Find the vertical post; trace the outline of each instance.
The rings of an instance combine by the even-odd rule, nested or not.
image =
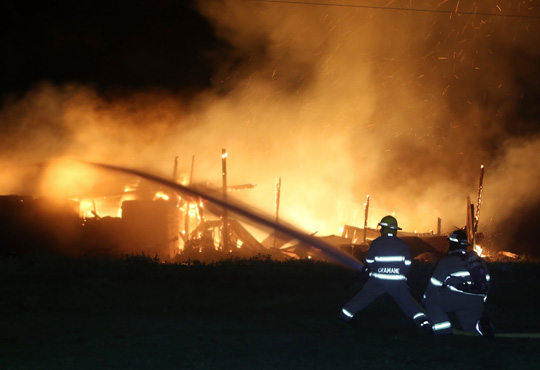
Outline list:
[[[467,212],[466,229],[468,240],[468,241],[472,246],[474,242],[474,229],[473,231],[474,225],[474,204],[471,203],[470,196],[467,196]]]
[[[177,173],[178,167],[178,156],[175,156],[174,166],[173,170],[173,174],[172,178],[174,182],[176,182],[178,177]]]
[[[440,236],[441,234],[442,225],[442,221],[440,217],[438,218],[437,227],[437,235]]]
[[[228,219],[228,211],[225,206],[223,209],[222,224],[223,222],[222,231],[222,245],[223,251],[229,252],[229,242]],[[227,204],[227,162],[226,160],[228,155],[226,149],[222,149],[222,164],[223,196],[223,201]]]
[[[471,245],[473,249],[475,245],[475,240],[474,221],[474,204],[471,203],[470,205],[471,213],[471,219],[470,223],[472,226],[471,231],[469,235],[469,242]]]
[[[178,182],[178,156],[175,156],[173,172],[172,177],[173,182]],[[186,210],[184,217],[184,235],[186,238],[189,234],[189,215]],[[181,198],[179,194],[175,192],[169,193],[170,201],[174,200],[174,204],[176,207],[179,206]],[[182,232],[180,228],[181,223],[180,219],[177,224],[178,228],[178,233],[180,234]],[[179,242],[177,242],[176,248],[180,248]],[[188,202],[187,210],[189,210],[189,204]],[[173,256],[172,249],[170,255]],[[178,212],[176,216],[180,217]]]
[[[366,243],[367,239],[367,228],[368,216],[369,206],[370,196],[368,193],[367,198],[365,204],[365,214],[364,225],[364,229],[363,242]]]
[[[193,155],[192,158],[192,160],[190,172],[189,185],[192,185],[193,181],[194,164],[195,155]]]
[[[279,215],[280,197],[281,181],[281,177],[279,177],[279,180],[277,184],[276,185],[276,214],[275,221],[277,225],[279,221]],[[274,240],[273,247],[276,248],[276,242],[277,234],[277,230],[274,230]]]
[[[474,233],[476,233],[478,228],[479,217],[481,204],[481,199],[483,187],[484,167],[484,165],[481,165],[481,169],[478,188],[478,195],[477,200],[476,213],[474,219],[474,230],[473,228]]]
[[[187,197],[186,204],[185,225],[185,235],[188,236],[190,231],[191,213],[191,207],[193,199],[189,197]],[[190,172],[190,176],[188,184],[190,187],[192,184],[193,178],[194,162],[194,158],[195,156],[193,154]]]
[[[197,205],[198,219],[202,222],[204,222],[203,210],[200,196],[197,200]],[[194,177],[194,165],[195,155],[192,155],[192,159],[190,173],[189,181],[188,185],[193,185]]]

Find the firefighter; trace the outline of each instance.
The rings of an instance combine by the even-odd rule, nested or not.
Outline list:
[[[384,294],[389,294],[395,301],[406,315],[413,320],[415,324],[427,332],[431,331],[430,325],[418,302],[411,296],[406,276],[411,267],[411,262],[409,246],[404,241],[397,237],[397,231],[402,229],[398,227],[397,220],[391,216],[385,216],[379,223],[381,235],[371,243],[366,256],[366,264],[363,271],[368,278],[360,291],[348,302],[344,306],[340,314],[340,318],[346,321],[351,320],[355,314],[367,307],[375,298]]]
[[[486,262],[473,251],[466,252],[469,245],[466,231],[459,229],[451,233],[449,237],[449,247],[448,256],[439,261],[433,273],[424,295],[423,304],[434,334],[443,335],[453,334],[452,324],[447,313],[455,313],[463,330],[469,332],[477,332],[489,339],[494,337],[493,326],[489,320],[484,314],[484,303],[487,298],[490,278]]]

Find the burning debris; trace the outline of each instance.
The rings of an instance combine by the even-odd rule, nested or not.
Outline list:
[[[366,199],[363,228],[347,225],[342,228],[342,234],[316,237],[314,232],[308,241],[299,241],[295,237],[277,230],[269,234],[263,242],[259,242],[240,221],[230,215],[227,197],[228,192],[254,188],[253,184],[233,186],[227,184],[226,152],[222,151],[222,165],[223,186],[220,193],[209,196],[197,196],[198,192],[186,193],[162,186],[167,184],[144,182],[139,179],[123,186],[124,192],[104,191],[78,195],[71,199],[53,202],[30,197],[6,196],[0,199],[1,216],[6,226],[3,253],[23,253],[39,246],[74,256],[106,256],[111,257],[129,254],[144,254],[157,257],[164,261],[188,261],[193,260],[210,261],[234,257],[247,258],[260,255],[267,255],[274,259],[305,258],[326,260],[328,251],[309,244],[315,240],[362,261],[372,241],[380,235],[379,230],[367,228],[370,195]],[[410,247],[412,257],[421,261],[436,261],[446,254],[448,246],[448,235],[441,234],[441,220],[439,217],[437,233],[400,232],[400,236]],[[475,250],[480,256],[491,257],[483,232],[477,232],[479,213],[467,199],[467,225],[465,229],[473,230],[469,237],[475,241]],[[281,184],[281,177],[276,188],[276,220],[268,225],[280,226],[279,211]],[[33,237],[19,240],[26,230],[32,230]],[[504,252],[507,258],[518,258],[509,252]],[[479,187],[479,204],[483,184],[481,180]],[[173,177],[177,179],[177,158]],[[13,245],[24,245],[20,250],[13,249]]]
[[[207,261],[235,257],[250,257],[258,255],[269,255],[276,259],[282,259],[287,256],[276,249],[262,246],[238,220],[228,216],[226,210],[215,205],[202,198],[179,193],[137,179],[123,186],[124,192],[117,192],[118,186],[102,186],[101,190],[78,194],[63,200],[50,200],[16,195],[0,197],[0,218],[4,227],[1,254],[22,254],[32,251],[51,251],[72,256],[93,256],[112,257],[128,254],[143,254],[156,257],[164,261],[202,260]],[[228,192],[255,188],[254,184],[247,184],[228,186],[225,179],[222,187],[225,200]],[[176,158],[173,178],[177,178],[177,160]],[[226,166],[222,172],[226,178]]]

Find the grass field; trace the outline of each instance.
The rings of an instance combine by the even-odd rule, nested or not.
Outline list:
[[[162,264],[150,258],[134,256],[112,261],[75,260],[42,256],[0,259],[0,369],[328,369],[536,369],[540,360],[540,339],[500,338],[490,341],[474,336],[434,337],[423,333],[404,317],[392,300],[382,297],[347,324],[336,319],[340,308],[359,288],[352,271],[332,264],[305,260],[278,262],[263,258],[188,265]],[[540,332],[540,264],[522,263],[490,263],[493,286],[486,309],[499,332]],[[434,265],[414,262],[409,278],[413,295],[420,299]]]

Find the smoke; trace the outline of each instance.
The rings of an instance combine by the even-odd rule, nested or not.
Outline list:
[[[208,112],[221,117],[231,117],[230,125],[255,138],[260,156],[267,157],[263,171],[275,172],[284,177],[284,193],[289,185],[293,193],[283,201],[288,217],[303,223],[312,230],[327,226],[326,232],[335,232],[337,226],[346,223],[361,225],[363,220],[363,203],[367,194],[371,195],[370,227],[387,213],[394,213],[406,230],[427,231],[436,227],[437,216],[443,219],[443,230],[465,226],[467,195],[475,202],[481,165],[486,165],[485,190],[479,230],[490,231],[497,229],[518,204],[535,198],[536,181],[516,189],[506,173],[525,170],[512,164],[517,138],[534,143],[538,128],[538,104],[532,101],[536,95],[538,48],[535,41],[539,31],[536,19],[487,16],[477,14],[497,13],[538,15],[529,3],[516,1],[483,8],[477,3],[446,2],[425,4],[423,9],[435,12],[387,10],[361,7],[322,6],[303,4],[256,2],[247,6],[227,1],[208,4],[201,1],[201,10],[215,26],[219,36],[237,46],[235,65],[225,65],[218,86],[227,97],[227,108],[210,106]],[[408,9],[408,2],[370,2],[374,5]],[[501,209],[498,198],[504,195],[507,199]],[[453,14],[458,5],[462,15]]]
[[[481,164],[486,166],[479,231],[494,232],[509,222],[519,225],[515,212],[528,204],[538,204],[536,159],[540,141],[538,133],[538,94],[539,26],[536,18],[477,15],[487,13],[539,15],[528,1],[509,1],[496,5],[456,2],[426,2],[419,11],[395,10],[409,7],[409,1],[368,2],[374,8],[358,7],[355,1],[339,2],[340,6],[226,0],[210,2],[199,1],[198,9],[214,27],[215,34],[231,48],[215,50],[216,67],[211,87],[186,101],[178,94],[163,90],[141,91],[122,96],[102,96],[90,86],[40,84],[20,99],[5,102],[0,117],[2,124],[2,192],[71,194],[92,189],[115,176],[32,166],[37,162],[74,158],[135,168],[170,177],[174,158],[178,156],[184,184],[193,169],[193,180],[217,187],[221,185],[221,149],[228,149],[228,185],[251,183],[257,187],[234,195],[268,213],[275,213],[275,185],[281,177],[280,217],[318,235],[337,234],[344,224],[363,226],[365,196],[371,196],[368,226],[373,228],[384,215],[393,213],[404,230],[423,232],[435,229],[441,216],[444,232],[466,225],[466,196],[475,201]],[[507,231],[501,241],[509,240],[514,231]],[[28,181],[38,173],[43,182]],[[463,14],[449,13],[458,7]]]

